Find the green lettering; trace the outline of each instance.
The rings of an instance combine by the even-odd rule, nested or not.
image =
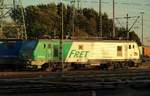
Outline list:
[[[89,52],[90,51],[85,51],[86,53],[85,52],[85,57],[87,57],[87,56]]]
[[[70,58],[74,53],[75,55],[76,50],[72,50],[69,56]]]
[[[85,51],[81,51],[80,54],[80,56],[78,57],[83,58],[85,54]]]
[[[74,56],[74,58],[78,58],[80,54],[79,50],[78,52],[77,50]]]
[[[89,51],[79,51],[73,50],[70,52],[69,59],[70,57],[79,58],[86,58],[88,55]]]

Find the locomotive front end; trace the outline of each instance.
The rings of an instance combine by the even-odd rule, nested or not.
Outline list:
[[[20,50],[19,57],[19,59],[23,62],[21,63],[26,64],[24,65],[28,68],[29,67],[34,67],[30,65],[32,64],[31,63],[34,59],[34,50],[36,46],[37,42],[38,41],[32,40],[24,40],[26,41],[22,41],[22,46]]]

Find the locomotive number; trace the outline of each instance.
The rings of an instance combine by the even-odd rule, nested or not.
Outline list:
[[[88,55],[89,51],[82,51],[72,50],[70,53],[69,57],[80,58],[86,58]]]

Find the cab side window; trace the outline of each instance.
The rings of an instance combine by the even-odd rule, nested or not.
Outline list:
[[[129,49],[131,49],[131,45],[129,45]]]
[[[43,47],[46,48],[46,44],[45,43]]]
[[[122,46],[117,46],[117,56],[122,56]]]

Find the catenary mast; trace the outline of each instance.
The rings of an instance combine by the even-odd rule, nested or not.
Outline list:
[[[0,0],[0,39],[7,39],[11,38],[20,39],[27,39],[26,30],[25,24],[24,13],[24,9],[22,4],[22,0]],[[19,14],[21,19],[17,18],[17,16],[15,16],[14,15],[15,19],[14,21],[11,17],[12,13],[12,9],[13,10],[19,10],[21,14]],[[13,32],[12,31],[8,29],[7,31],[8,31],[6,35],[6,30],[4,30],[7,25],[9,27],[7,28],[12,27],[15,29],[16,34],[14,37],[14,35],[10,37],[9,38],[8,34],[14,34],[9,32]],[[16,13],[12,14],[15,15],[19,15]],[[17,11],[13,11],[15,12]]]

